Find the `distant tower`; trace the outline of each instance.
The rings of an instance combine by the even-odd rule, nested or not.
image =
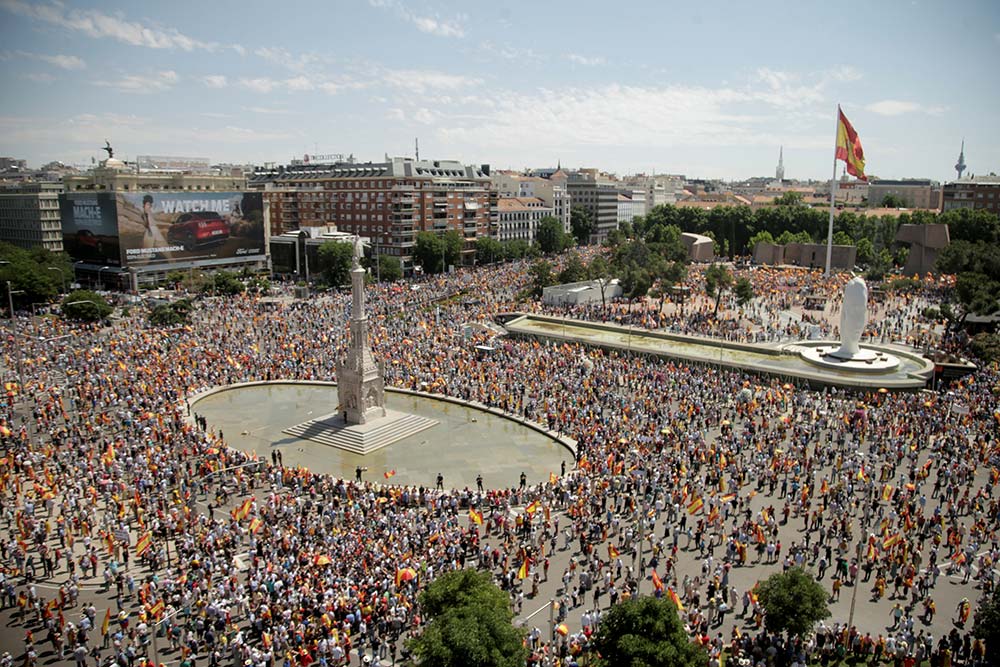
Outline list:
[[[355,243],[351,274],[352,284],[352,305],[350,323],[350,338],[346,355],[336,369],[340,402],[339,410],[343,412],[347,424],[365,424],[375,419],[387,416],[384,404],[384,363],[375,361],[368,342],[368,319],[365,312],[364,286],[365,270],[359,265],[363,251],[359,237]]]
[[[959,181],[962,177],[962,172],[966,169],[966,165],[964,157],[964,138],[963,138],[961,146],[960,154],[957,163],[954,168],[956,169]]]
[[[783,145],[779,149],[779,160],[778,164],[776,168],[776,180],[780,182],[784,181],[783,151]]]

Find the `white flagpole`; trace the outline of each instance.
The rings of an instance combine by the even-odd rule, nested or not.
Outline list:
[[[825,276],[831,276],[832,247],[835,209],[835,196],[837,181],[837,141],[839,133],[840,119],[841,110],[838,104],[837,115],[837,121],[835,127],[835,146],[833,164],[833,173],[830,186],[831,191],[830,196],[830,207],[826,256],[826,261]]]

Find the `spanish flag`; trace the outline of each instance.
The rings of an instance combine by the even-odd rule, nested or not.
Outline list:
[[[702,507],[704,503],[701,497],[697,497],[687,508],[688,513],[692,515],[699,511]]]
[[[682,612],[684,611],[684,607],[679,597],[676,593],[672,588],[667,588],[667,592],[670,599],[677,607],[678,611]]]
[[[877,554],[874,544],[869,543],[867,551],[867,558],[870,562],[876,560]]]
[[[244,519],[248,516],[252,506],[253,498],[249,497],[243,502],[239,508],[235,511],[234,516],[239,522]]]
[[[105,637],[108,633],[110,624],[111,616],[111,611],[109,607],[106,611],[101,627],[101,635]]]
[[[389,479],[396,474],[396,473],[395,469],[394,469],[384,472],[384,477],[385,479]]]
[[[469,513],[469,519],[474,523],[478,525],[483,525],[483,518],[482,514],[474,509],[470,508]]]
[[[893,489],[892,485],[888,484],[885,484],[882,491],[882,501],[889,501],[892,495]]]
[[[522,580],[528,578],[529,566],[529,559],[525,558],[518,571],[518,579]]]
[[[609,560],[613,560],[619,557],[619,551],[610,543],[607,544]]]
[[[164,602],[162,598],[154,604],[149,608],[149,613],[152,618],[157,619],[163,612],[165,608]]]
[[[147,532],[139,538],[135,546],[135,552],[137,556],[141,556],[148,550],[151,545],[151,533]]]
[[[902,538],[901,534],[897,532],[892,535],[888,536],[883,539],[883,549],[887,550],[899,542]]]
[[[549,481],[551,484],[555,484],[558,480],[558,476],[554,473],[550,473]]]
[[[838,105],[838,119],[836,149],[836,159],[845,162],[848,173],[863,181],[867,181],[864,171],[865,163],[864,153],[859,136]]]
[[[657,591],[663,591],[664,585],[662,581],[659,577],[655,569],[652,572],[652,581],[654,586]]]
[[[541,508],[541,504],[537,499],[525,508],[525,512],[529,515],[533,515],[537,510]]]
[[[262,526],[263,522],[259,517],[254,517],[251,521],[249,527],[250,532],[253,534],[257,533]]]

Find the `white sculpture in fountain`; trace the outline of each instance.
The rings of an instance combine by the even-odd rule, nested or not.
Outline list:
[[[871,351],[860,349],[860,339],[867,323],[867,309],[868,291],[865,281],[856,276],[844,285],[842,308],[840,322],[840,348],[828,354],[834,357],[846,360],[870,358],[874,358],[874,353],[866,354]]]
[[[828,344],[796,344],[796,349],[802,358],[812,364],[830,369],[865,372],[882,372],[894,370],[899,364],[899,358],[883,348],[871,345],[861,347],[860,340],[867,323],[867,308],[868,290],[864,281],[855,275],[844,287],[840,326],[840,346]]]

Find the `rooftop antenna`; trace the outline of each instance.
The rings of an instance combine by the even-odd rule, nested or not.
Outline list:
[[[415,160],[419,162],[419,139],[415,137]]]

